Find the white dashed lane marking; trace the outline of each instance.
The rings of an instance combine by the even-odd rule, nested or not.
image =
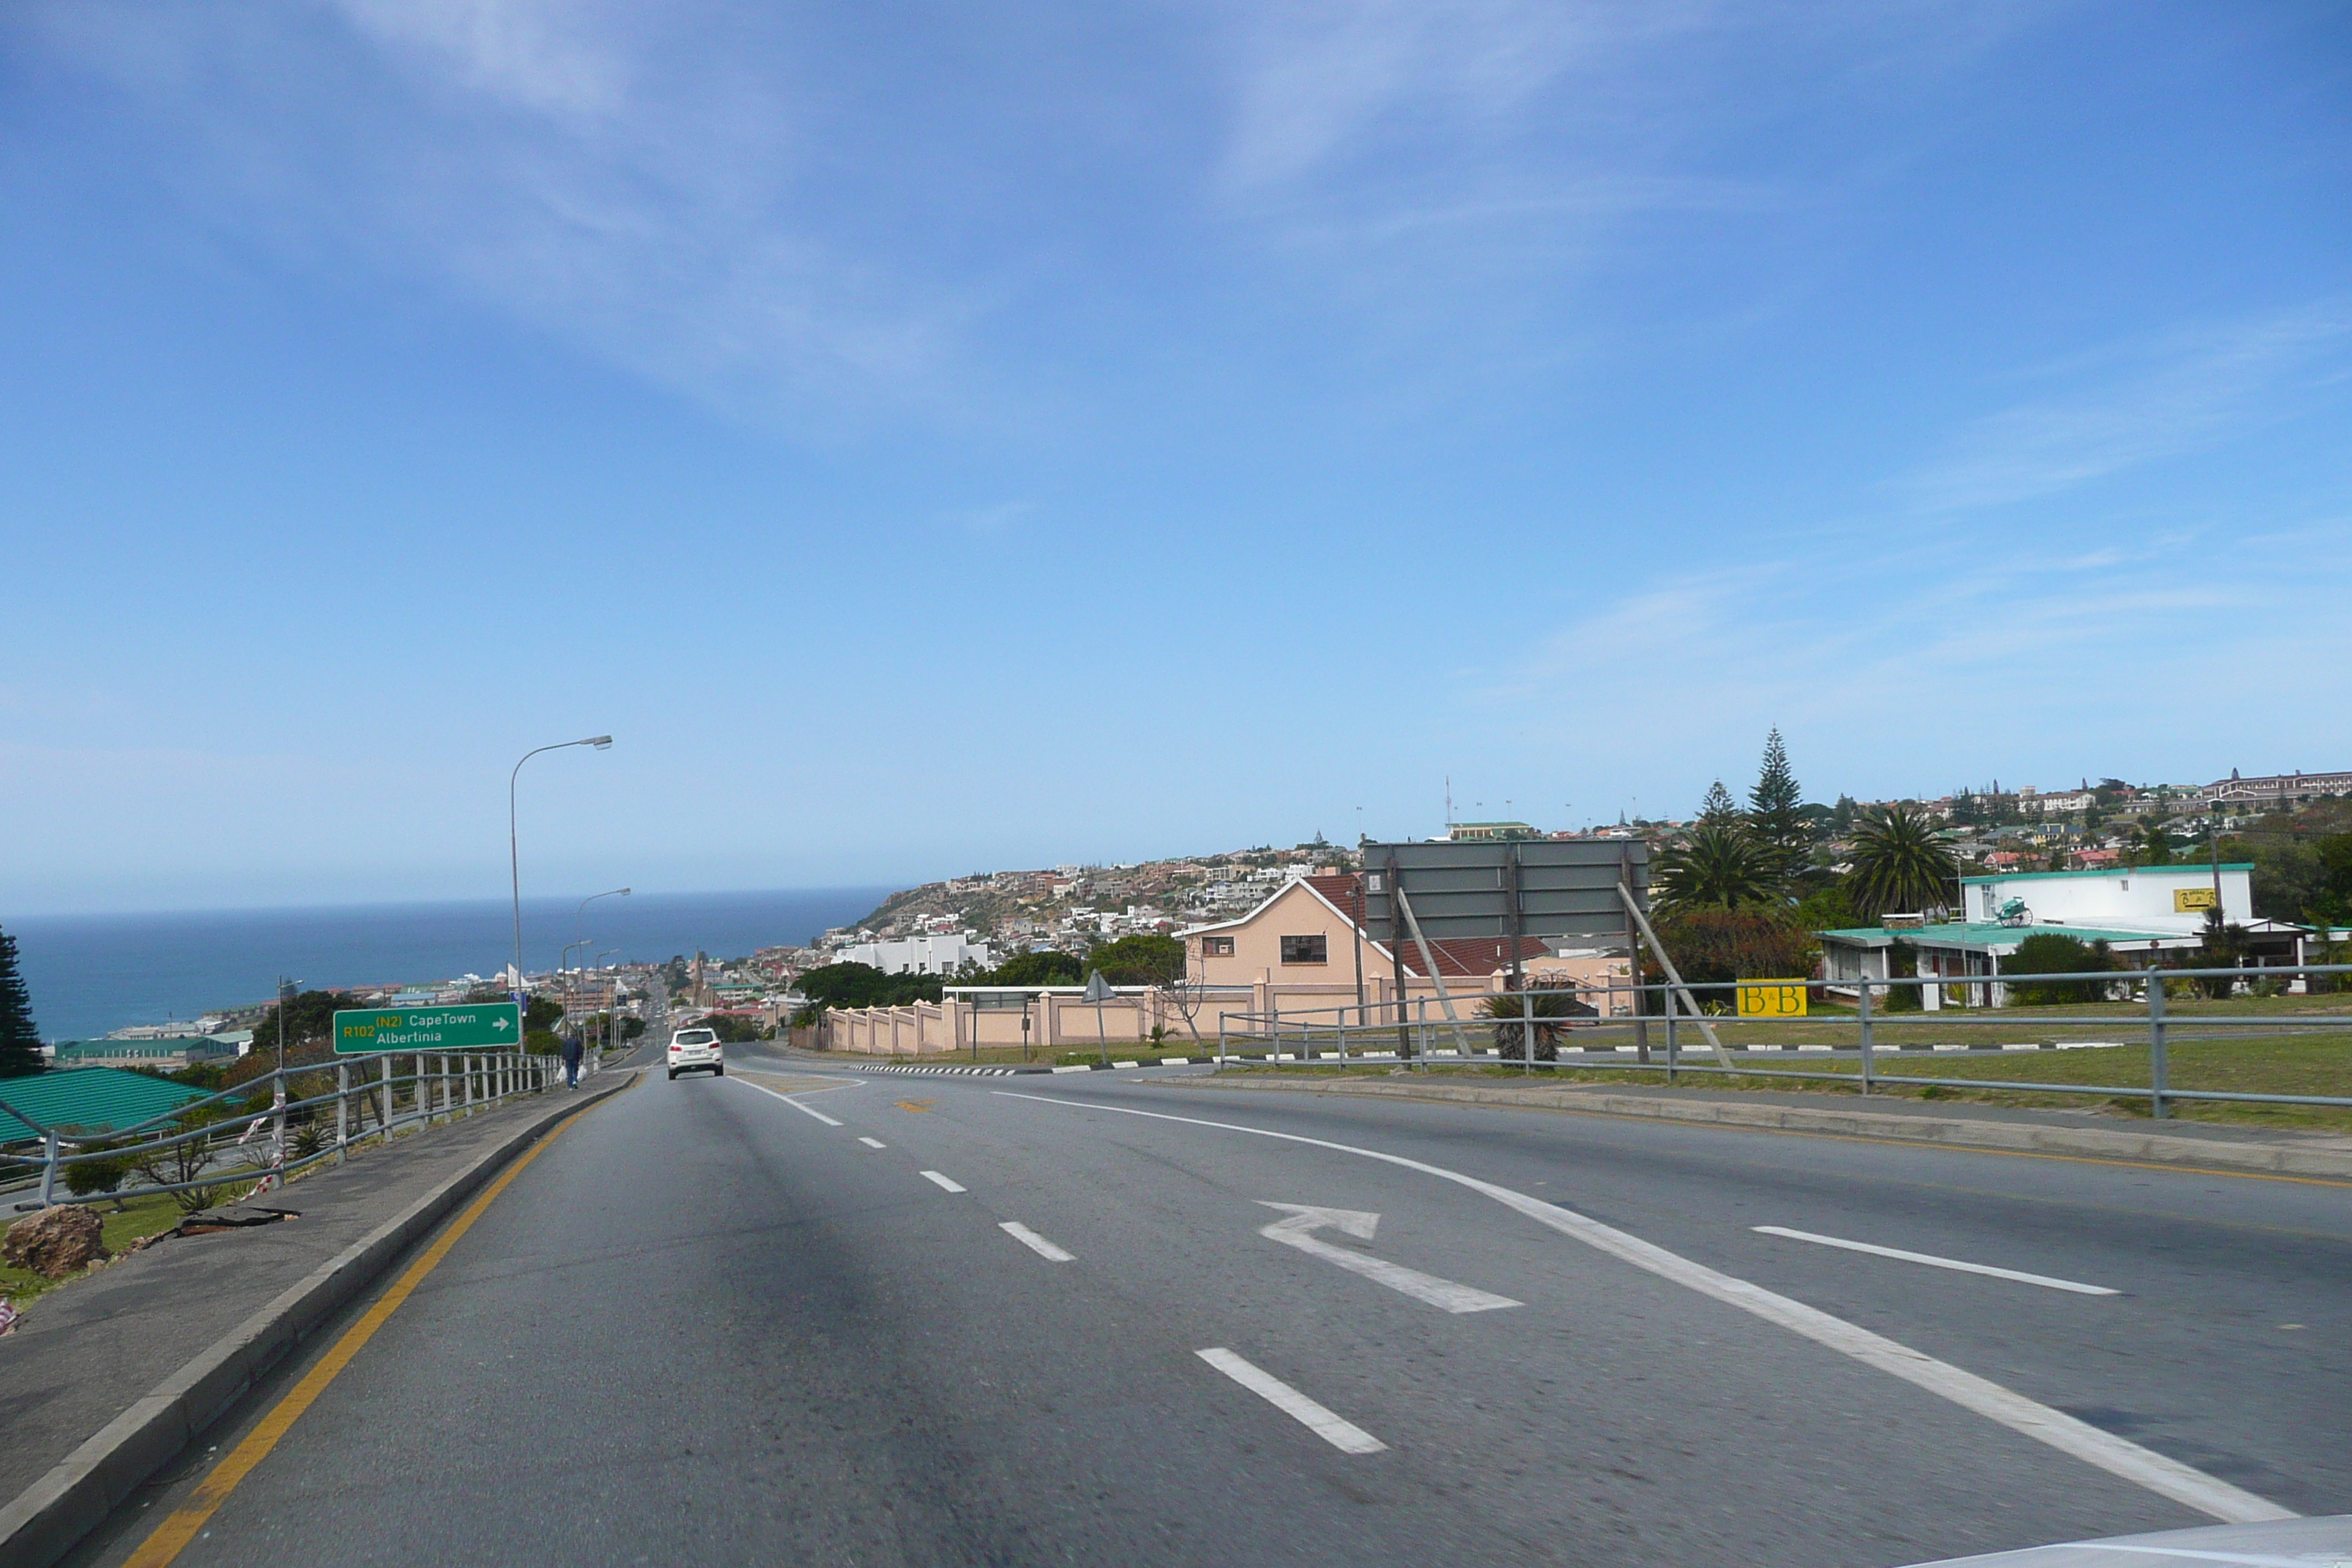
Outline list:
[[[1201,1359],[1246,1389],[1260,1395],[1345,1453],[1361,1455],[1383,1451],[1388,1446],[1310,1398],[1223,1347],[1196,1351]]]
[[[1073,1261],[1075,1256],[1017,1221],[1001,1222],[1000,1228],[1047,1260],[1057,1263]]]

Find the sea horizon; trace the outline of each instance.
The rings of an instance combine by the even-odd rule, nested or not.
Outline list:
[[[488,899],[21,917],[0,924],[14,938],[44,1041],[93,1038],[122,1027],[179,1021],[271,1000],[281,973],[309,989],[434,982],[499,972],[514,957],[513,907],[509,900]],[[554,968],[566,944],[589,936],[588,962],[656,962],[700,951],[714,958],[740,958],[765,946],[799,945],[869,912],[897,889],[877,886],[699,893],[650,893],[597,899],[582,913],[577,897],[524,899],[524,966],[532,972]]]

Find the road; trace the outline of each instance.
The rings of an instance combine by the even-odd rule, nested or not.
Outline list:
[[[2306,1513],[2352,1510],[2352,1194],[2340,1186],[1574,1115],[1223,1090],[1168,1074],[959,1079],[870,1076],[737,1047],[728,1079],[649,1079],[579,1119],[523,1171],[205,1521],[180,1563],[1388,1563],[1895,1564],[2063,1539],[2213,1522],[2197,1495]],[[126,1509],[76,1561],[118,1563],[206,1477],[200,1463]],[[228,1455],[320,1352],[312,1351],[213,1439]],[[1958,1270],[1756,1229],[1763,1226],[2043,1278],[2044,1282]],[[2051,1409],[2087,1424],[2092,1458],[2028,1435]],[[1873,1345],[1918,1352],[1896,1376]]]

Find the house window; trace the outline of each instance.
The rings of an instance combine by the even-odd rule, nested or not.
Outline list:
[[[1280,962],[1285,964],[1322,964],[1328,963],[1328,937],[1323,934],[1308,935],[1285,935],[1280,938]]]
[[[1232,957],[1234,952],[1234,939],[1230,936],[1206,936],[1202,939],[1202,957]]]

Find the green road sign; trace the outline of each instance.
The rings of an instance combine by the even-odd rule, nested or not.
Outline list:
[[[512,1002],[337,1011],[334,1016],[334,1050],[339,1054],[397,1051],[441,1051],[517,1048],[522,1033],[520,1007]]]

